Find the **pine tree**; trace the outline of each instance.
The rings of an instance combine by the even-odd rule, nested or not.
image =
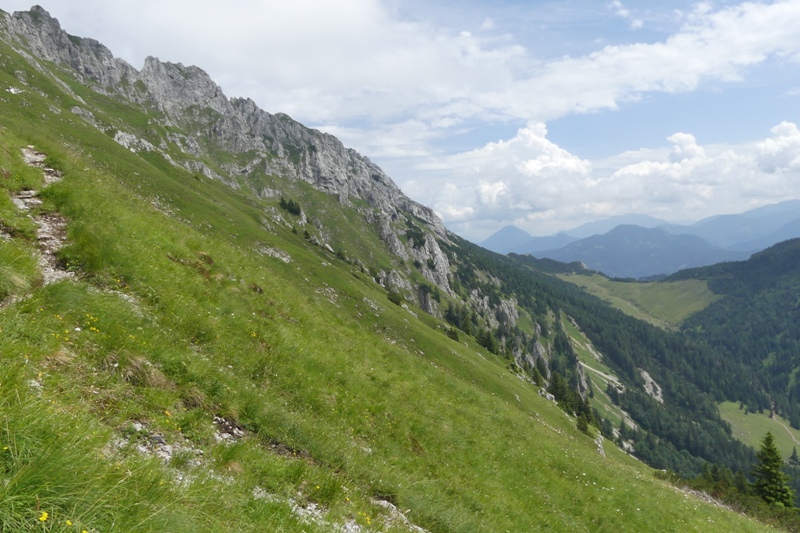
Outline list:
[[[734,486],[739,493],[744,494],[749,494],[750,488],[749,484],[747,480],[746,476],[742,470],[737,470],[734,480]]]
[[[759,462],[754,468],[752,473],[755,478],[754,487],[755,493],[768,503],[773,504],[779,504],[786,507],[793,507],[794,493],[788,485],[788,476],[782,471],[783,461],[780,453],[775,445],[773,433],[768,432],[762,441],[761,448],[756,454]]]
[[[582,432],[592,437],[593,437],[589,430],[589,423],[587,418],[583,412],[577,417],[577,429]]]

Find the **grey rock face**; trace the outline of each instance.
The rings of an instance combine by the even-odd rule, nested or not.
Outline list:
[[[409,252],[422,266],[421,273],[430,281],[447,292],[451,292],[449,284],[448,276],[451,270],[449,261],[447,257],[442,251],[435,239],[432,235],[426,233],[424,245],[419,248],[411,248]]]
[[[135,71],[127,62],[113,57],[108,49],[96,40],[71,36],[62,30],[58,21],[50,16],[48,12],[38,6],[34,6],[29,12],[17,12],[12,15],[5,15],[0,23],[6,34],[20,44],[24,43],[36,56],[69,67],[82,81],[92,81],[103,89],[118,85],[122,80]]]
[[[514,355],[515,361],[519,367],[526,371],[528,374],[532,375],[535,367],[536,369],[536,361],[540,358],[547,360],[547,352],[544,346],[538,341],[536,341],[531,352],[526,352],[522,350],[515,350]],[[549,375],[545,375],[544,378],[549,380]]]
[[[136,79],[141,81],[147,89],[151,100],[170,118],[176,122],[185,122],[187,118],[197,120],[200,113],[200,117],[208,117],[209,121],[215,118],[215,114],[222,115],[233,113],[233,108],[219,86],[213,82],[206,72],[194,66],[186,67],[179,63],[164,63],[153,57],[147,57],[144,66],[140,72],[136,73]],[[112,87],[117,89],[117,84]]]

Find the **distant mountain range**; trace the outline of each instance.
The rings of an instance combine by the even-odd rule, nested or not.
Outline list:
[[[710,217],[690,225],[678,225],[646,215],[634,214],[613,217],[585,224],[551,236],[534,237],[513,226],[506,226],[481,243],[483,247],[498,253],[530,254],[540,258],[547,258],[565,262],[581,262],[591,269],[599,271],[611,277],[638,278],[667,275],[685,268],[704,266],[727,261],[744,260],[754,253],[780,242],[800,236],[800,200],[792,200],[758,208],[739,214]]]

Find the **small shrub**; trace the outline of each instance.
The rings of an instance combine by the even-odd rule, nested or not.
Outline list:
[[[396,305],[400,305],[403,301],[403,299],[401,295],[394,291],[390,291],[387,296],[390,301]]]

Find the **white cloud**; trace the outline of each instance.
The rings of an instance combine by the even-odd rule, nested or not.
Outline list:
[[[786,1],[769,4],[743,4],[715,12],[698,9],[681,30],[663,42],[608,46],[592,54],[575,58],[567,58],[546,64],[530,77],[515,84],[505,91],[486,97],[486,107],[497,106],[510,116],[522,116],[546,121],[572,113],[616,108],[620,103],[638,98],[646,92],[676,93],[694,90],[704,81],[732,82],[740,80],[746,68],[764,61],[771,56],[795,55],[800,49],[800,1]]]
[[[569,153],[546,138],[547,131],[544,124],[533,122],[520,130],[513,139],[488,144],[482,148],[442,159],[434,163],[436,167],[449,169],[449,173],[436,180],[417,181],[412,180],[404,184],[404,189],[413,195],[422,196],[448,223],[461,224],[485,220],[511,220],[545,210],[551,206],[565,203],[576,193],[576,189],[588,184],[592,164]]]
[[[418,120],[408,120],[403,122],[380,125],[369,130],[331,125],[322,126],[317,129],[338,137],[346,146],[358,146],[360,151],[364,154],[368,154],[370,158],[393,159],[407,159],[432,157],[433,153],[430,146],[431,142],[444,136],[443,130],[447,129],[451,132],[455,125],[448,122],[431,124]]]
[[[545,121],[572,113],[608,109],[652,91],[678,92],[692,90],[705,80],[737,81],[747,67],[774,55],[790,55],[800,53],[800,2],[793,0],[770,3],[747,3],[716,10],[702,3],[686,18],[686,25],[664,42],[611,45],[590,54],[542,63],[534,58],[535,51],[491,35],[496,22],[485,18],[480,36],[431,22],[408,22],[381,0],[351,0],[347,2],[300,0],[293,2],[242,0],[233,6],[221,0],[145,0],[112,2],[52,0],[50,7],[71,32],[92,26],[93,35],[139,66],[145,54],[162,55],[161,59],[197,64],[221,81],[229,93],[250,96],[269,111],[283,111],[315,124],[365,119],[376,122],[453,118],[493,120],[498,118]],[[609,6],[636,26],[641,24],[621,2],[615,0]]]
[[[630,10],[624,6],[622,2],[618,0],[613,0],[610,5],[616,15],[628,21],[629,25],[631,29],[640,29],[645,25],[642,19],[634,17]]]
[[[666,139],[673,144],[670,158],[674,162],[680,162],[688,159],[701,158],[705,158],[705,153],[702,147],[698,145],[694,136],[690,134],[678,132],[674,134]]]
[[[450,157],[445,163],[451,167],[448,176],[414,189],[443,216],[449,227],[479,241],[504,225],[513,223],[534,234],[544,235],[573,227],[590,220],[628,213],[644,213],[674,221],[695,220],[718,213],[732,213],[790,198],[800,197],[800,129],[793,123],[784,122],[773,128],[771,136],[760,141],[733,146],[719,145],[701,146],[692,134],[679,132],[668,137],[666,146],[623,153],[602,161],[590,162],[579,158],[548,140],[546,127],[540,123],[531,123],[510,140],[487,144],[484,148]]]
[[[770,174],[800,171],[800,132],[795,124],[787,122],[783,122],[770,130],[774,136],[761,142],[757,145],[758,165],[761,170]]]

